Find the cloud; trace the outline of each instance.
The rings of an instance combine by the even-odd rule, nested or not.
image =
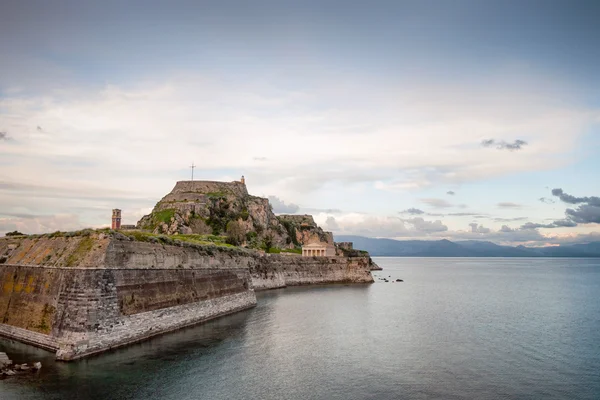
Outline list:
[[[576,222],[566,219],[562,220],[557,220],[549,224],[543,224],[528,222],[522,225],[520,229],[526,230],[530,229],[545,228],[554,228],[569,227],[573,227],[578,226]]]
[[[294,214],[299,210],[299,206],[295,204],[291,203],[286,204],[283,200],[280,199],[276,196],[270,195],[272,196],[268,196],[269,201],[273,208],[273,212],[279,214]]]
[[[325,220],[324,229],[327,231],[336,231],[340,229],[340,228],[336,220],[333,216],[329,216],[331,217],[327,217],[326,222]]]
[[[325,208],[327,209],[322,208],[302,207],[301,207],[299,211],[303,213],[311,214],[318,213],[334,214],[338,214],[342,212],[342,210],[335,208]]]
[[[500,150],[507,150],[512,151],[517,150],[521,150],[523,146],[529,144],[525,141],[518,139],[511,143],[502,140],[497,142],[495,139],[486,139],[481,142],[482,147],[494,147]]]
[[[453,191],[447,191],[446,194],[454,196],[452,195],[455,195],[455,192]]]
[[[568,208],[565,210],[566,220],[573,224],[568,226],[575,226],[580,223],[584,224],[591,223],[600,224],[600,197],[594,196],[578,197],[567,194],[560,188],[552,189],[552,194],[558,197],[562,201],[569,204],[580,204],[576,209]]]
[[[188,161],[197,163],[197,179],[231,180],[246,176],[251,193],[270,193],[310,207],[326,195],[328,204],[336,205],[374,188],[393,191],[478,182],[525,171],[541,171],[559,168],[577,146],[587,129],[597,121],[598,111],[575,101],[553,102],[567,89],[576,100],[581,93],[566,83],[522,71],[518,82],[503,74],[486,76],[489,86],[432,80],[382,82],[374,78],[346,75],[322,76],[320,70],[305,72],[313,74],[301,90],[282,90],[290,85],[263,84],[258,81],[235,82],[226,76],[204,72],[162,72],[109,85],[70,86],[62,80],[58,91],[47,85],[41,91],[3,92],[0,98],[0,127],[7,132],[19,132],[18,141],[0,147],[0,181],[63,188],[52,193],[51,200],[34,190],[28,191],[35,199],[23,194],[22,188],[5,188],[0,199],[0,211],[61,214],[82,206],[81,220],[91,225],[104,221],[103,213],[124,203],[133,210],[152,206],[173,187],[176,180],[189,179]],[[483,136],[512,142],[514,137],[525,137],[537,146],[527,147],[527,156],[508,159],[503,151],[483,151],[476,145]],[[304,152],[282,143],[297,143],[300,137],[303,142],[319,144]],[[80,196],[91,185],[97,186],[98,201]],[[484,95],[497,88],[496,96]],[[24,210],[17,200],[28,202]],[[361,207],[371,207],[365,199]]]
[[[30,234],[54,232],[59,230],[64,231],[69,231],[78,230],[86,227],[80,221],[78,215],[68,214],[41,216],[37,215],[22,215],[18,217],[0,218],[0,236],[8,232],[16,230],[23,233]]]
[[[335,218],[338,229],[333,230],[335,234],[341,234],[360,235],[370,237],[403,237],[410,236],[411,232],[407,227],[402,219],[395,217],[386,217],[366,215],[364,214],[350,213]],[[315,216],[315,220],[320,224],[319,220],[326,223],[329,216]]]
[[[265,157],[253,157],[253,160],[256,161],[262,162],[265,161],[269,160]]]
[[[3,141],[7,141],[11,139],[8,135],[8,133],[4,131],[0,131],[0,141],[5,140]]]
[[[566,193],[560,188],[552,189],[552,195],[559,197],[560,200],[566,203],[572,204],[587,203],[593,206],[600,207],[600,197],[593,196],[589,197],[577,197],[570,195]]]
[[[410,208],[405,210],[400,212],[400,213],[405,214],[418,215],[426,213],[422,210],[415,208]]]
[[[518,217],[508,218],[497,217],[493,218],[493,221],[498,222],[512,222],[525,220],[528,218],[526,217]]]
[[[568,218],[575,223],[595,223],[600,224],[600,207],[588,204],[580,205],[577,209],[572,209],[568,208],[565,212]],[[575,226],[576,224],[572,225]]]
[[[425,240],[434,239],[467,240],[473,239],[490,241],[498,244],[515,245],[520,244],[532,247],[556,244],[583,243],[600,239],[600,232],[592,232],[588,234],[568,233],[543,233],[537,228],[558,227],[562,224],[569,226],[571,222],[562,220],[556,221],[552,224],[540,224],[528,223],[521,227],[513,228],[505,224],[499,229],[495,230],[476,223],[469,224],[468,230],[451,230],[441,221],[427,221],[420,217],[406,219],[394,217],[377,217],[364,214],[351,213],[338,216],[334,220],[324,214],[315,216],[315,220],[329,230],[332,225],[337,228],[333,229],[335,235],[343,234],[402,239],[418,239]]]
[[[410,224],[414,227],[415,231],[426,234],[434,232],[444,232],[448,230],[448,227],[439,220],[433,221],[427,221],[420,217],[416,217],[411,219],[404,219],[403,221]]]
[[[547,204],[554,204],[555,202],[556,201],[550,198],[542,197],[538,199],[541,202]]]
[[[509,208],[511,209],[520,208],[524,207],[520,204],[511,202],[501,202],[497,204],[497,207],[502,208]]]
[[[315,220],[338,235],[342,234],[359,235],[371,237],[427,237],[433,234],[447,231],[448,227],[438,220],[434,221],[427,221],[420,217],[405,219],[396,217],[374,216],[354,213],[350,213],[333,218],[333,217],[325,215],[316,215]]]
[[[460,217],[471,216],[477,218],[483,218],[487,217],[487,215],[479,213],[473,212],[455,212],[453,213],[426,213],[424,214],[428,216],[443,217]]]
[[[424,198],[419,200],[422,202],[434,208],[449,208],[454,206],[451,203],[446,200],[437,198]]]
[[[475,233],[479,233],[484,234],[490,233],[490,229],[476,223],[470,223],[469,225],[471,228],[471,232]]]
[[[452,216],[477,216],[481,215],[481,213],[477,213],[461,212],[458,212],[454,213],[449,213],[445,215]]]

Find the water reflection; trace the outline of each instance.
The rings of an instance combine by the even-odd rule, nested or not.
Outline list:
[[[0,351],[6,351],[18,361],[42,360],[44,366],[40,374],[0,382],[1,399],[79,398],[106,399],[315,399],[477,398],[482,399],[511,398],[597,398],[600,391],[600,352],[597,344],[600,340],[600,304],[596,299],[600,286],[600,260],[378,259],[377,263],[386,269],[376,274],[406,282],[288,288],[259,293],[256,308],[74,363],[54,363],[52,353],[0,339]]]

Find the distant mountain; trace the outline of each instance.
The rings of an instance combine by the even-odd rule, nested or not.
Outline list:
[[[562,246],[553,246],[537,248],[530,248],[522,246],[501,246],[488,241],[479,241],[473,240],[453,242],[445,239],[436,241],[377,239],[360,236],[340,235],[335,237],[336,241],[348,241],[354,243],[354,248],[368,251],[371,256],[435,257],[600,257],[600,242]]]

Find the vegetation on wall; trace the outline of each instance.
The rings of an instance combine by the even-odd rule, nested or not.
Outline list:
[[[84,236],[79,243],[77,247],[68,257],[66,261],[66,266],[69,267],[75,266],[88,252],[92,250],[94,243],[94,239],[89,236]]]
[[[245,231],[243,225],[236,221],[229,221],[226,228],[226,243],[236,246],[240,246],[244,242],[245,236]]]
[[[295,226],[292,222],[283,218],[278,218],[279,221],[283,226],[287,232],[288,235],[291,242],[292,243],[296,246],[300,246],[300,244],[297,239]]]
[[[163,224],[169,224],[175,215],[176,209],[164,209],[164,210],[153,212],[151,215],[151,219],[145,224],[140,228],[144,229],[153,230],[162,225]]]

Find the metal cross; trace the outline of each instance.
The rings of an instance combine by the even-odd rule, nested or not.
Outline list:
[[[191,171],[191,179],[193,182],[194,176],[194,169],[196,166],[192,163],[191,167],[190,165]]]

